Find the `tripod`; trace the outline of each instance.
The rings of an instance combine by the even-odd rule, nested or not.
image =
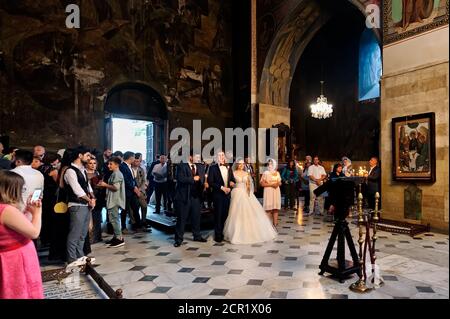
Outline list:
[[[335,221],[335,225],[321,263],[319,267],[321,271],[319,274],[322,275],[327,272],[339,278],[340,283],[343,283],[345,278],[354,273],[358,273],[360,270],[358,255],[348,226],[348,222],[344,219],[340,218]],[[330,265],[329,260],[337,238],[337,264]],[[352,257],[352,262],[346,261],[345,258],[345,241],[346,241]]]
[[[361,268],[361,264],[359,260],[346,218],[350,207],[354,202],[354,197],[355,179],[343,178],[337,178],[326,183],[315,190],[316,197],[325,191],[329,191],[330,200],[335,208],[334,217],[335,215],[335,225],[320,266],[320,276],[327,272],[337,276],[342,284],[345,278],[354,273],[359,273]],[[336,239],[337,241],[337,261],[329,261]],[[346,241],[352,257],[352,262],[345,260],[345,249]]]

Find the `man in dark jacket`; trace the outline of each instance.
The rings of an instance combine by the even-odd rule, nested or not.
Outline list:
[[[11,162],[9,160],[2,158],[0,158],[0,170],[10,170],[11,168]]]
[[[139,212],[140,205],[139,202],[140,191],[138,187],[135,179],[134,172],[131,165],[135,160],[135,154],[132,152],[126,152],[124,155],[123,161],[119,168],[122,173],[124,177],[126,197],[126,210],[121,212],[121,217],[122,231],[127,234],[126,225],[126,216],[129,212],[133,230],[138,231],[150,232],[150,229],[146,230],[142,228]]]
[[[147,174],[148,185],[147,190],[147,203],[151,202],[150,201],[150,199],[154,191],[155,187],[154,176],[153,178],[152,172],[155,166],[160,163],[160,156],[159,154],[155,156],[155,161],[153,161],[148,169]]]
[[[375,207],[375,196],[377,192],[381,195],[380,188],[381,169],[378,165],[378,157],[372,157],[369,162],[370,168],[369,173],[365,176],[367,179],[367,196],[369,208],[374,209]],[[381,208],[381,197],[380,197],[379,206],[377,207]]]
[[[211,166],[209,170],[208,179],[208,183],[212,190],[214,206],[214,213],[215,235],[214,240],[219,243],[223,241],[224,237],[223,232],[224,225],[228,215],[229,205],[230,207],[231,190],[235,185],[235,181],[231,167],[226,161],[226,157],[224,152],[219,152],[217,156],[218,164]]]
[[[201,201],[205,179],[205,171],[204,166],[198,163],[193,163],[193,158],[191,153],[187,163],[180,163],[177,168],[176,178],[177,182],[174,196],[174,200],[177,214],[177,220],[174,246],[179,247],[183,241],[185,227],[187,219],[190,214],[192,227],[193,237],[194,241],[206,242],[206,239],[202,238],[200,231],[200,217]]]

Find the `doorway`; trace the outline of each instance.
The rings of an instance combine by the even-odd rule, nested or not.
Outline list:
[[[161,154],[165,153],[168,147],[168,112],[164,101],[159,93],[151,87],[142,83],[123,83],[112,88],[108,94],[105,104],[105,146],[110,147],[114,151],[119,151],[124,152],[129,151],[142,153],[144,161],[149,165],[154,159],[156,154]]]
[[[154,126],[153,122],[141,120],[122,118],[112,116],[112,152],[119,151],[123,152],[130,151],[137,153],[141,153],[143,156],[143,160],[147,163],[151,162],[154,157],[154,147],[153,138]]]

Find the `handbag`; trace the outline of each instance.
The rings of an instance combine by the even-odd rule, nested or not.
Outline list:
[[[62,214],[67,213],[68,209],[68,205],[66,201],[60,200],[60,194],[61,188],[58,188],[57,192],[56,193],[56,203],[54,206],[54,212],[58,214]]]

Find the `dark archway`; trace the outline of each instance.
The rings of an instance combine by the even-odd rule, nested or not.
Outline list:
[[[141,119],[164,120],[168,120],[168,113],[166,105],[160,94],[150,86],[146,84],[138,82],[127,82],[114,86],[108,94],[105,104],[105,112],[112,114],[121,115],[131,118]]]

